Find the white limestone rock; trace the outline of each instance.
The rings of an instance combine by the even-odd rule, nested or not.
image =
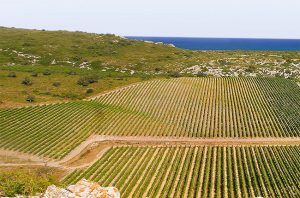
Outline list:
[[[74,185],[71,185],[65,189],[60,188],[53,185],[48,187],[46,191],[43,195],[42,198],[58,198],[56,197],[65,198],[100,198],[98,197],[105,198],[120,198],[120,193],[117,188],[113,187],[103,187],[99,186],[96,182],[92,182],[85,179],[82,179],[82,180],[78,182]]]

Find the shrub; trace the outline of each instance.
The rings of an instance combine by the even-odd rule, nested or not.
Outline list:
[[[45,70],[43,73],[43,75],[51,75],[51,72],[49,70]]]
[[[292,73],[291,70],[287,69],[288,70],[285,70],[286,75],[287,74],[291,74]]]
[[[14,72],[9,72],[8,75],[8,77],[16,77],[16,73]]]
[[[47,66],[51,64],[53,60],[53,57],[49,55],[44,55],[46,56],[42,56],[39,61],[40,64],[43,65]]]
[[[91,67],[101,69],[99,68],[103,68],[102,67],[103,62],[99,60],[95,61],[92,61],[91,63]]]
[[[32,72],[31,76],[34,77],[38,77],[38,73],[36,72]]]
[[[35,97],[31,95],[29,95],[28,97],[27,95],[26,101],[30,102],[34,102],[35,101]]]
[[[170,77],[177,78],[181,76],[182,75],[178,72],[170,72],[169,75]]]
[[[92,84],[93,83],[98,82],[98,76],[96,75],[93,75],[85,77],[87,78],[88,82]]]
[[[207,72],[208,70],[208,68],[207,67],[203,67],[201,71],[203,72]]]
[[[221,60],[223,59],[219,60],[218,59],[218,63],[222,66],[226,65],[226,60]]]
[[[98,76],[96,75],[90,75],[92,76],[88,76],[80,77],[78,81],[77,80],[77,84],[81,85],[82,86],[88,86],[88,85],[93,83],[98,82]]]
[[[52,85],[55,87],[58,87],[62,84],[59,82],[54,82]]]
[[[89,94],[94,92],[94,89],[90,88],[86,90],[86,93]]]
[[[76,75],[77,74],[76,71],[70,71],[66,73],[69,75]]]
[[[22,44],[22,46],[27,47],[31,46],[31,44],[26,42]]]
[[[223,68],[222,71],[222,72],[226,73],[229,73],[230,71],[230,69],[226,67],[227,68]]]
[[[208,75],[204,73],[199,71],[196,75],[198,77],[204,77]]]
[[[71,57],[72,60],[77,62],[83,59],[81,58],[83,57],[77,56],[73,56],[75,57]]]
[[[35,171],[29,170],[25,170],[19,169],[21,170],[4,170],[0,171],[0,185],[1,193],[3,193],[5,197],[6,196],[13,197],[18,194],[19,195],[23,195],[27,196],[32,195],[36,195],[37,193],[41,193],[45,191],[48,186],[54,184],[59,185],[55,178],[48,172],[50,171],[40,169],[40,170]]]
[[[32,82],[30,78],[26,77],[22,80],[22,84],[27,86],[32,85]]]
[[[155,72],[160,72],[161,70],[161,69],[157,67],[153,70],[155,70]]]
[[[256,67],[254,66],[249,66],[246,70],[245,68],[245,72],[247,72],[252,73],[256,71]]]
[[[82,77],[81,76],[77,82],[78,85],[83,86],[88,86],[89,85],[89,81],[86,79],[88,78]]]
[[[122,77],[116,77],[115,80],[124,80],[124,78]]]
[[[69,92],[64,94],[63,93],[62,97],[74,100],[79,99],[83,99],[80,97],[81,96],[75,93]]]

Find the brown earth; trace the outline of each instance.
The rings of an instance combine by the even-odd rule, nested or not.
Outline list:
[[[71,169],[88,166],[101,157],[111,146],[134,145],[140,146],[153,145],[157,146],[178,145],[199,145],[197,146],[206,145],[234,146],[251,145],[300,145],[300,137],[292,138],[200,138],[178,137],[162,137],[140,136],[114,136],[92,135],[73,150],[64,158],[58,161],[54,161],[48,158],[41,158],[41,157],[16,151],[0,150],[0,166],[17,166],[32,165],[56,167],[70,170]]]

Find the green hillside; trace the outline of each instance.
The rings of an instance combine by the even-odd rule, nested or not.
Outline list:
[[[124,68],[136,70],[146,70],[155,67],[161,67],[167,70],[167,65],[172,65],[176,62],[185,62],[186,57],[191,56],[192,52],[179,49],[165,45],[148,44],[141,41],[134,41],[108,34],[96,34],[80,32],[54,31],[45,31],[18,29],[0,28],[0,47],[3,51],[0,54],[0,64],[4,65],[8,63],[13,63],[23,65],[39,64],[42,65],[63,65],[80,67],[83,62],[88,62],[89,67],[93,69],[101,69],[105,67],[112,68]],[[17,55],[21,53],[26,55]]]
[[[163,44],[132,40],[109,34],[99,34],[79,32],[32,30],[1,27],[0,33],[0,108],[30,105],[31,103],[27,101],[27,97],[35,97],[33,103],[76,100],[85,98],[117,87],[155,78],[186,76],[213,76],[217,77],[224,76],[230,77],[245,76],[272,76],[288,78],[300,83],[300,52],[269,52],[247,51],[197,51],[185,50]],[[79,79],[91,75],[96,76],[99,80],[95,83],[82,86],[77,83]],[[31,82],[29,86],[23,86],[22,81],[27,77]],[[92,87],[92,91],[87,91]]]
[[[0,66],[11,65],[63,65],[94,69],[113,68],[121,68],[130,70],[154,72],[165,71],[180,71],[191,66],[204,64],[210,67],[219,67],[227,69],[234,66],[242,68],[251,66],[258,67],[268,67],[270,68],[278,66],[278,63],[282,63],[284,67],[293,69],[293,64],[299,64],[299,52],[267,52],[243,51],[195,51],[179,49],[168,45],[158,44],[125,39],[121,37],[109,34],[98,34],[79,32],[55,31],[48,31],[8,28],[0,28]]]

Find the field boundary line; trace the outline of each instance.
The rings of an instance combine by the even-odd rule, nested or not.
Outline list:
[[[178,137],[170,137],[148,136],[115,136],[95,135],[91,135],[88,139],[84,141],[63,158],[63,159],[56,161],[50,158],[45,158],[41,157],[31,154],[15,151],[10,150],[0,149],[0,155],[4,156],[13,157],[17,157],[23,159],[30,160],[34,163],[41,163],[57,166],[57,164],[62,164],[66,163],[81,154],[85,151],[92,145],[104,143],[108,142],[112,142],[112,146],[116,145],[135,144],[139,146],[152,145],[159,145],[163,146],[172,145],[185,145],[208,146],[229,146],[258,145],[262,146],[267,145],[300,145],[300,137],[276,138],[200,138]],[[100,158],[99,154],[97,157]]]

